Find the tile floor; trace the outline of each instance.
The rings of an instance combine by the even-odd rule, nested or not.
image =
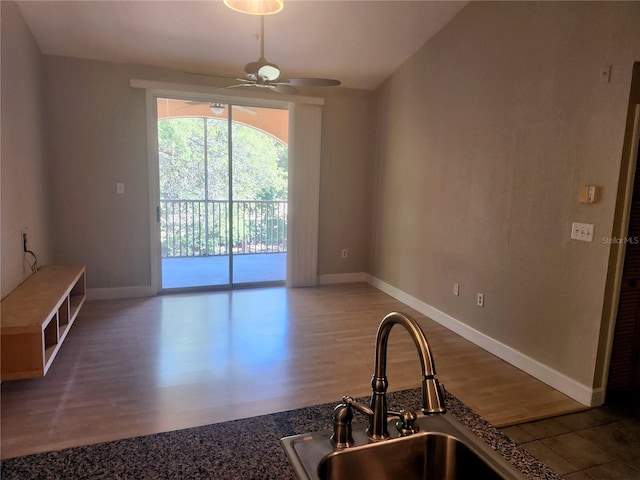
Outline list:
[[[640,411],[637,405],[608,405],[576,413],[499,429],[504,433],[567,480],[619,480],[640,480]]]

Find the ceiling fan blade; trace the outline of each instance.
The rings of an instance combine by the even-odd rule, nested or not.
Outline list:
[[[207,74],[199,72],[187,71],[185,71],[181,72],[188,75],[201,76],[209,77],[213,78],[218,77],[217,75]],[[222,77],[225,78],[227,77]]]
[[[211,102],[206,102],[188,101],[184,101],[185,105],[182,106],[177,108],[176,111],[185,109],[190,108],[196,105],[205,105]]]
[[[235,77],[226,75],[209,74],[197,72],[189,71],[183,71],[182,73],[189,75],[219,79],[235,79]]]
[[[258,112],[250,108],[242,106],[243,105],[233,105],[233,109],[235,109],[243,112],[250,115],[256,115],[259,113]]]
[[[271,84],[270,83],[269,88],[278,93],[285,94],[295,95],[299,93],[298,89],[291,86],[282,84],[278,82],[278,83]]]
[[[342,84],[339,80],[320,78],[285,78],[279,80],[278,83],[289,85],[302,86],[319,86],[323,87],[328,86],[337,86]]]
[[[222,87],[217,88],[213,91],[216,92],[222,90],[230,89],[234,88],[243,87],[251,87],[256,85],[253,83],[240,83],[242,84],[238,84]]]

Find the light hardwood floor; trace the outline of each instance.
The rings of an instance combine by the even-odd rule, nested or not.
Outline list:
[[[6,382],[1,384],[1,458],[178,429],[337,401],[344,395],[369,396],[374,354],[373,344],[378,323],[386,313],[399,309],[420,321],[432,348],[439,378],[450,392],[498,427],[584,409],[582,405],[474,345],[389,296],[364,283],[297,289],[275,288],[162,296],[150,298],[86,302],[46,378]],[[394,328],[389,341],[388,367],[389,391],[419,387],[419,367],[414,346],[403,328]]]

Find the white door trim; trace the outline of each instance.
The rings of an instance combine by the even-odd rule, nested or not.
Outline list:
[[[148,160],[150,233],[150,261],[151,291],[154,296],[162,289],[161,275],[162,273],[160,240],[160,228],[157,219],[157,210],[160,204],[158,143],[157,128],[157,98],[174,98],[188,100],[203,100],[260,107],[287,109],[291,114],[296,104],[307,106],[324,106],[324,99],[317,97],[278,95],[278,99],[268,98],[254,94],[228,96],[213,93],[220,88],[202,87],[132,79],[131,86],[135,88],[146,88],[147,142],[148,148],[147,154]],[[289,186],[289,205],[291,205],[291,186]],[[290,136],[290,145],[296,136]],[[314,265],[314,279],[317,270]],[[316,257],[317,255],[317,237],[316,239]],[[290,252],[286,261],[289,263]],[[320,155],[318,146],[317,156]]]

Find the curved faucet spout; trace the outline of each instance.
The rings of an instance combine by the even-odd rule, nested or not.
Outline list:
[[[424,333],[416,321],[408,315],[398,312],[391,312],[384,317],[377,330],[376,341],[374,373],[372,380],[372,388],[371,409],[373,413],[369,418],[368,436],[373,440],[385,440],[389,435],[387,428],[387,413],[386,391],[388,384],[386,375],[387,353],[387,347],[389,335],[393,326],[397,324],[402,325],[409,333],[417,349],[421,365],[422,377],[421,383],[422,391],[422,412],[426,414],[445,413],[444,393],[435,376],[435,367],[428,342]]]
[[[433,360],[428,342],[422,330],[415,320],[407,315],[399,312],[391,312],[384,317],[379,326],[377,331],[376,338],[375,363],[374,376],[379,377],[386,377],[387,348],[388,340],[392,327],[396,324],[402,325],[409,333],[418,351],[422,374],[424,376],[434,376],[436,372]]]

